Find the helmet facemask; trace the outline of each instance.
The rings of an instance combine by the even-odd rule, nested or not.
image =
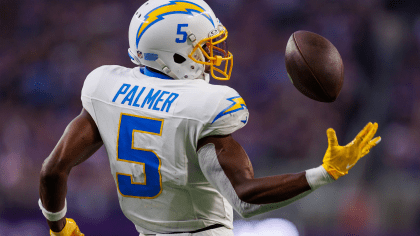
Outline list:
[[[190,40],[193,41],[193,45],[194,47],[192,51],[188,56],[190,59],[199,64],[202,64],[206,66],[210,66],[210,73],[214,79],[223,80],[229,80],[231,76],[233,61],[233,55],[228,51],[227,42],[228,33],[225,27],[220,25],[218,30],[214,30],[210,33],[210,37],[202,39],[197,43],[190,39],[192,34],[189,35]]]

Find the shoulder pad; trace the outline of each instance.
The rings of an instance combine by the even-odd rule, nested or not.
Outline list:
[[[205,127],[201,134],[201,138],[206,136],[215,135],[225,135],[230,134],[243,127],[247,124],[248,120],[249,114],[247,107],[243,98],[233,89],[229,88],[229,89],[222,98],[219,103],[215,112]]]
[[[82,98],[83,96],[88,97],[92,97],[94,92],[95,91],[97,87],[105,66],[102,66],[97,68],[90,73],[88,75],[85,80],[82,90]]]

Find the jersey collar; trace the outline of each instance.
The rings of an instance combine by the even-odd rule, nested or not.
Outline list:
[[[148,67],[140,67],[140,72],[145,75],[151,77],[156,77],[161,79],[172,80],[174,79],[166,75],[164,75],[160,73],[154,72],[148,69],[146,68]]]

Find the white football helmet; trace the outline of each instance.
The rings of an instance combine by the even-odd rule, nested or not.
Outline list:
[[[209,80],[209,75],[205,71],[207,65],[213,78],[221,80],[226,80],[230,79],[232,69],[233,57],[231,53],[227,50],[227,44],[226,40],[228,33],[226,29],[219,21],[210,7],[202,0],[175,1],[169,0],[149,0],[138,9],[132,18],[129,29],[129,46],[128,53],[133,63],[150,67],[162,72],[175,79],[200,79]]]

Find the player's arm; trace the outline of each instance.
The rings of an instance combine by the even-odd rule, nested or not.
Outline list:
[[[65,207],[65,200],[67,189],[67,179],[72,168],[86,160],[101,147],[103,143],[96,125],[89,113],[84,108],[80,115],[75,118],[67,127],[58,143],[48,158],[44,162],[40,174],[40,197],[43,208],[50,213],[56,213],[62,211]],[[66,225],[66,219],[64,216],[56,220],[47,220],[48,224],[53,232],[61,232]],[[67,225],[72,223],[67,220]]]
[[[380,141],[380,137],[372,139],[377,129],[377,124],[374,125],[369,123],[357,136],[351,143],[343,147],[339,146],[335,134],[331,128],[327,131],[329,146],[325,155],[323,165],[300,173],[292,174],[286,174],[261,178],[255,178],[250,160],[241,146],[233,139],[231,135],[219,136],[210,136],[201,139],[198,144],[198,156],[200,166],[209,182],[218,189],[221,194],[227,198],[236,211],[244,217],[249,217],[280,208],[293,202],[307,195],[316,189],[331,182],[347,173],[350,168],[375,145]]]
[[[235,141],[231,135],[226,135],[224,136],[214,136],[206,137],[200,140],[198,148],[208,145],[210,150],[214,149],[218,161],[225,174],[239,198],[241,200],[247,203],[258,204],[264,204],[275,203],[287,200],[307,191],[312,190],[308,183],[304,172],[292,174],[286,174],[260,178],[254,178],[254,172],[249,158],[245,151],[239,143]]]
[[[227,199],[232,206],[241,216],[246,218],[280,208],[293,202],[303,197],[312,192],[311,188],[307,180],[305,172],[292,174],[288,174],[259,178],[254,178],[254,174],[251,162],[241,145],[234,140],[230,134],[223,136],[211,136],[203,138],[198,142],[198,156],[200,167],[208,181]],[[325,171],[327,181],[333,181]]]

